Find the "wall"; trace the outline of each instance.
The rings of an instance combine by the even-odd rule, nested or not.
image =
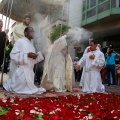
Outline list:
[[[82,18],[82,11],[83,1],[81,0],[69,0],[69,20],[68,24],[72,27],[77,27],[75,26],[80,27],[81,22]]]
[[[67,10],[66,11],[67,15],[66,13],[67,17],[67,22],[70,27],[80,27],[82,18],[82,9],[83,3],[82,5],[83,1],[81,0],[68,0],[67,3],[66,8]],[[69,47],[69,51],[72,58],[73,59],[76,57],[75,50],[72,45],[70,46]]]

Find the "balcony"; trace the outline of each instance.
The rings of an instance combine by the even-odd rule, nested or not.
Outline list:
[[[107,18],[109,20],[114,20],[114,18],[118,18],[120,17],[119,13],[120,15],[120,0],[83,0],[83,7],[82,18],[82,22],[81,24],[83,27],[89,25],[91,23],[99,21],[103,19],[103,18]]]

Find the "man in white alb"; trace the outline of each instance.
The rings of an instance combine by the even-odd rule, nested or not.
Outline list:
[[[8,91],[23,94],[31,94],[36,93],[40,94],[46,91],[44,88],[37,88],[34,84],[34,74],[33,70],[34,64],[35,64],[43,60],[43,56],[42,56],[41,52],[35,53],[35,49],[32,44],[31,39],[33,39],[34,31],[32,27],[26,27],[24,31],[25,37],[18,40],[16,42],[10,54],[11,59],[17,64],[17,68],[14,73],[11,79],[10,79],[2,86]]]
[[[82,87],[83,82],[83,78],[85,71],[85,67],[83,67],[82,75],[81,78],[79,86]],[[87,53],[91,51],[90,48],[90,46],[88,46],[85,50],[83,54],[83,56]],[[100,51],[99,45],[101,44],[97,44],[97,48],[96,49]],[[93,39],[89,39],[89,43],[90,45],[90,41],[94,40]]]
[[[13,29],[13,34],[12,38],[13,37],[12,42],[13,46],[17,40],[24,37],[24,32],[25,28],[29,26],[31,21],[31,16],[28,14],[26,14],[23,18],[23,22],[15,25]],[[13,74],[14,74],[15,69],[16,71],[17,66],[14,62],[14,61],[11,60],[10,65],[9,79],[11,79]]]
[[[101,51],[97,50],[97,46],[96,41],[92,40],[91,42],[90,40],[90,49],[91,51],[85,54],[80,60],[78,64],[77,66],[76,64],[76,69],[80,69],[81,67],[85,67],[85,71],[83,76],[83,80],[82,91],[85,92],[104,92],[104,85],[102,83],[100,72],[100,71],[104,65],[105,64],[105,60],[104,55]]]

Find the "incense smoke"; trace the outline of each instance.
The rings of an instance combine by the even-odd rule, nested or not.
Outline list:
[[[77,28],[73,28],[69,30],[68,35],[71,40],[75,40],[80,44],[87,40],[88,42],[89,38],[91,38],[93,34],[92,33],[88,31],[83,28],[81,28],[75,27]]]

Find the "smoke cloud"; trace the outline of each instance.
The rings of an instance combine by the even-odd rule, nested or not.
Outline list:
[[[76,41],[80,44],[82,44],[84,42],[89,40],[93,35],[93,33],[88,31],[83,28],[81,28],[75,27],[77,28],[73,28],[69,30],[68,35],[71,40],[75,40]]]

